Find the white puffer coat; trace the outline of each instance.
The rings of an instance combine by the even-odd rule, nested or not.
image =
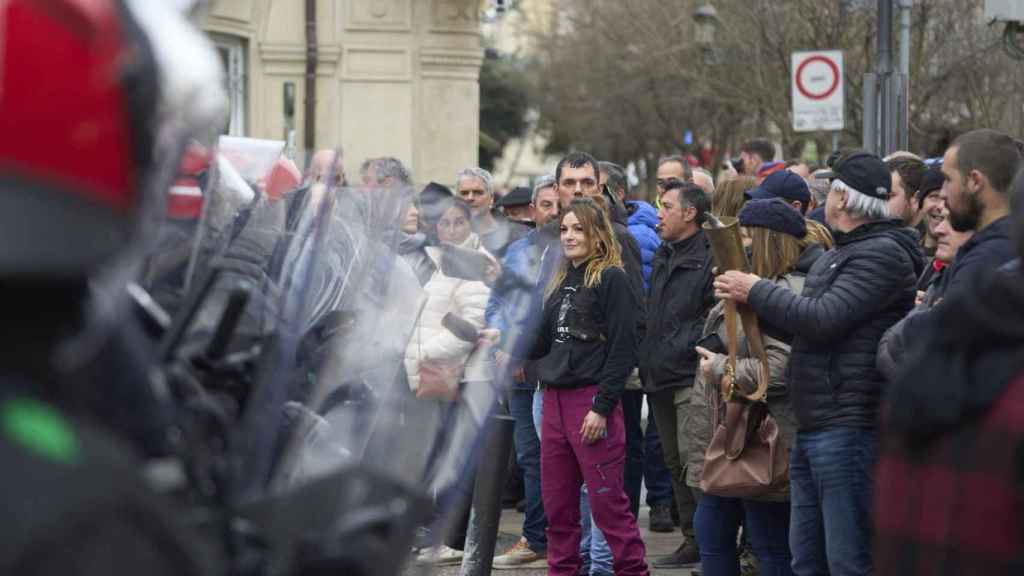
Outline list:
[[[442,318],[450,312],[466,320],[479,330],[484,327],[485,310],[491,291],[484,283],[449,277],[441,272],[441,248],[427,246],[426,251],[437,269],[423,288],[427,299],[418,323],[412,334],[406,349],[404,362],[410,387],[414,391],[419,387],[419,364],[422,359],[453,360],[464,365],[476,345],[460,340],[442,325]],[[459,247],[478,250],[494,260],[481,245],[477,236],[473,234]]]

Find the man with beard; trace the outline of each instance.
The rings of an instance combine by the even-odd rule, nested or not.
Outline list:
[[[1015,174],[1021,165],[1021,153],[1016,141],[1008,135],[991,129],[980,129],[961,135],[945,153],[942,170],[944,177],[943,189],[951,227],[958,232],[975,231],[975,236],[961,248],[949,273],[947,293],[969,285],[972,277],[982,270],[998,268],[1015,257],[1010,237],[1009,208],[1008,191]]]
[[[1017,142],[1004,133],[989,129],[980,129],[961,135],[945,153],[942,169],[944,180],[941,192],[945,197],[946,207],[945,214],[953,231],[962,233],[973,231],[974,235],[959,248],[953,261],[943,273],[941,281],[941,298],[945,299],[958,292],[971,290],[976,277],[988,271],[999,269],[1016,257],[1010,237],[1009,201],[1008,194],[1013,178],[1023,163]],[[899,326],[899,333],[887,335],[881,350],[901,364],[903,343],[909,335],[925,334],[933,328],[932,319],[942,304],[933,294],[934,307],[907,317]],[[894,370],[889,370],[890,376],[894,376]]]
[[[875,574],[910,576],[941,573],[956,574],[1015,575],[1024,573],[1022,506],[1024,502],[1024,441],[1021,424],[1024,419],[1024,279],[1019,273],[979,269],[966,289],[950,295],[936,311],[929,329],[918,344],[915,356],[886,394],[880,460],[876,475],[874,559]],[[1024,176],[1014,182],[1011,220],[1016,237],[1016,255],[1024,255]],[[959,148],[958,171],[965,169],[964,140]]]

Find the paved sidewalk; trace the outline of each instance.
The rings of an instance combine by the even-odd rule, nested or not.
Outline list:
[[[679,531],[671,533],[654,533],[647,531],[649,508],[643,507],[640,511],[640,523],[642,536],[646,545],[648,562],[656,558],[670,554],[679,546],[682,536]],[[497,551],[498,555],[516,543],[519,537],[524,516],[514,510],[505,509],[502,514]],[[539,562],[511,570],[496,570],[492,573],[498,576],[504,575],[513,576],[542,576],[547,574],[547,567],[545,562]],[[692,571],[688,568],[678,570],[652,570],[651,574],[657,576],[690,576]],[[431,574],[441,576],[459,576],[459,566],[436,568]]]

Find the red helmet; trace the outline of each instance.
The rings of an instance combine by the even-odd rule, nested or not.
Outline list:
[[[0,3],[0,134],[0,236],[4,246],[0,253],[0,277],[88,275],[130,245],[150,204],[158,205],[171,180],[190,130],[211,118],[193,122],[185,120],[190,111],[176,110],[209,79],[194,77],[194,72],[171,70],[167,61],[169,33],[154,31],[154,20],[162,19],[173,32],[188,29],[176,10],[162,0],[10,0]],[[193,29],[190,37],[177,39],[187,43],[206,42]],[[203,113],[220,114],[219,110],[206,106]],[[219,83],[204,87],[217,93]],[[206,46],[208,56],[215,61],[217,56]]]

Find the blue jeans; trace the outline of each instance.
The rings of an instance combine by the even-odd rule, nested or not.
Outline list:
[[[792,576],[788,541],[789,517],[789,502],[765,502],[721,497],[705,493],[699,502],[695,516],[695,527],[701,558],[701,569],[706,576],[738,576],[740,572],[737,550],[737,537],[741,522],[759,564],[759,573],[765,576]]]
[[[796,443],[791,452],[790,478],[791,486],[791,523],[789,536],[793,571],[798,576],[824,575],[849,576],[869,574],[872,570],[871,551],[871,525],[872,471],[878,459],[878,439],[875,431],[853,428],[834,428],[825,430],[796,433]]]
[[[665,463],[654,415],[649,414],[643,440],[644,444],[643,481],[647,489],[646,503],[650,506],[661,504],[671,504],[673,498],[671,473]]]
[[[540,443],[533,419],[533,389],[511,389],[510,394],[510,414],[515,419],[514,436],[517,462],[523,473],[524,478],[526,507],[522,533],[532,551],[543,554],[547,547],[546,529],[547,523],[541,496],[540,457]]]
[[[613,576],[613,556],[603,534],[593,521],[587,496],[586,486],[584,485],[580,496],[581,522],[583,535],[580,545],[580,554],[583,559],[583,567],[590,566],[586,572],[591,576]],[[541,425],[543,413],[543,390],[536,390],[533,395],[533,401],[532,412],[538,438],[541,434]]]

